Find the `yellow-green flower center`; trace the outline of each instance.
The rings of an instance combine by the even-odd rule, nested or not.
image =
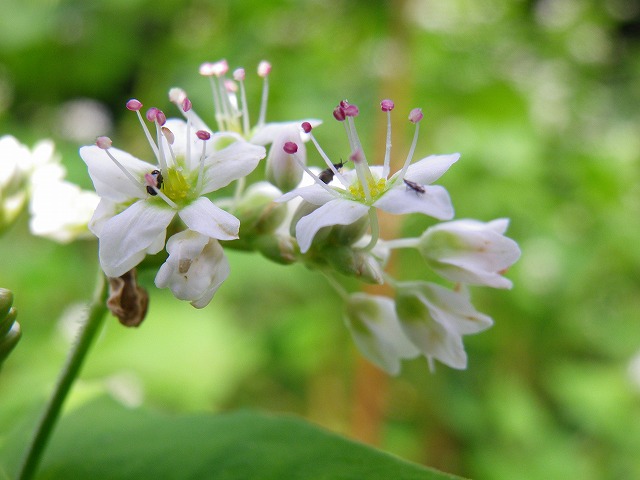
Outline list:
[[[182,172],[174,167],[169,167],[166,172],[163,172],[163,181],[161,189],[166,196],[177,203],[182,201],[193,193],[192,183],[184,176]]]
[[[372,202],[375,200],[386,191],[386,179],[382,178],[377,180],[370,176],[367,180],[367,184]],[[358,180],[348,187],[348,190],[354,200],[366,202],[366,195],[363,186],[359,180]]]

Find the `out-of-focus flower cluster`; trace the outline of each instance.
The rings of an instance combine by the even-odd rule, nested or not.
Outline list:
[[[231,271],[223,249],[228,248],[259,252],[268,259],[283,264],[300,263],[323,274],[345,303],[344,320],[361,352],[386,372],[398,374],[403,359],[424,355],[432,366],[434,359],[454,368],[466,368],[467,362],[462,337],[491,327],[493,319],[475,309],[470,301],[469,284],[509,289],[512,283],[502,275],[521,255],[517,243],[505,236],[509,220],[453,220],[454,209],[447,189],[434,183],[460,158],[460,154],[433,155],[414,161],[422,110],[414,108],[407,117],[416,130],[410,152],[392,173],[391,116],[395,106],[390,99],[379,104],[388,121],[382,166],[369,163],[355,126],[359,107],[343,100],[333,109],[333,117],[344,125],[350,150],[337,161],[329,159],[312,132],[322,122],[312,119],[266,124],[266,112],[271,65],[262,61],[256,70],[264,85],[257,122],[252,127],[245,92],[245,69],[230,71],[226,60],[201,65],[200,73],[210,81],[214,107],[211,125],[198,116],[185,90],[173,87],[168,94],[182,118],[169,118],[158,107],[144,108],[138,99],[130,99],[125,106],[137,116],[150,148],[150,162],[113,147],[109,137],[99,137],[96,144],[79,149],[100,200],[87,226],[99,240],[99,261],[107,277],[122,277],[133,269],[161,264],[154,282],[160,288],[169,288],[177,298],[189,301],[198,309],[207,305]],[[394,249],[414,248],[442,281],[396,279],[385,270]],[[439,221],[417,238],[381,238],[378,211],[399,215],[422,214]],[[46,231],[42,208],[70,198],[72,193],[51,187],[64,176],[49,174],[42,181],[32,172],[32,229]],[[17,166],[0,178],[3,199],[16,197],[11,206],[19,202],[23,180],[16,179]],[[367,284],[388,284],[389,297],[348,290],[344,285],[344,277],[354,277]],[[306,142],[311,142],[326,165],[320,168],[307,166]],[[266,157],[262,175],[252,174]],[[4,219],[13,213],[6,200]],[[38,195],[38,185],[49,186]]]
[[[67,243],[78,238],[91,238],[87,225],[98,203],[98,197],[93,191],[86,191],[74,184],[65,180],[66,170],[55,153],[53,141],[41,140],[31,150],[12,136],[6,135],[0,138],[0,234],[12,224],[28,202],[31,216],[30,221],[31,232],[35,235],[42,236],[63,243]]]

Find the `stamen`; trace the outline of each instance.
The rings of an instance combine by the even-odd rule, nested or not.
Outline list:
[[[295,142],[286,142],[283,147],[283,150],[288,154],[292,155],[294,159],[303,170],[319,185],[331,194],[336,197],[341,197],[337,192],[320,180],[320,178],[312,172],[302,160],[298,158],[296,154],[298,147]]]
[[[197,186],[197,191],[200,192],[202,188],[203,182],[204,166],[204,162],[206,155],[206,141],[210,139],[212,135],[208,132],[203,130],[197,130],[196,135],[199,139],[203,141],[202,145],[203,145],[202,153],[200,159],[199,171],[198,175]]]
[[[366,201],[369,202],[371,201],[371,193],[369,187],[368,180],[372,177],[364,159],[364,157],[361,150],[357,150],[351,155],[350,159],[354,162],[357,176],[361,186],[362,186]]]
[[[210,85],[212,91],[212,95],[214,108],[214,115],[217,124],[218,130],[225,130],[223,123],[221,99],[219,97],[218,90],[215,81],[214,77],[216,73],[217,69],[213,63],[209,62],[201,65],[199,71],[201,75],[209,77]]]
[[[147,112],[147,119],[154,122],[156,127],[156,132],[158,151],[157,157],[159,165],[161,170],[166,172],[168,168],[164,152],[162,139],[163,135],[161,126],[166,122],[166,117],[163,112],[155,107],[151,107]]]
[[[388,99],[384,99],[386,100],[381,101],[381,107],[382,111],[387,113],[387,131],[385,153],[383,168],[383,177],[387,179],[390,171],[390,162],[391,140],[391,120],[390,113],[394,106],[394,102]]]
[[[268,98],[268,92],[269,88],[268,83],[268,77],[271,70],[271,64],[266,61],[261,61],[258,66],[258,75],[263,78],[263,86],[261,102],[260,111],[257,126],[260,127],[265,124]]]
[[[155,143],[147,126],[144,121],[140,112],[143,104],[136,99],[131,99],[125,104],[128,110],[135,111],[148,141],[153,151],[154,156],[158,157],[158,149]]]
[[[403,180],[407,170],[412,160],[413,155],[416,147],[419,131],[419,123],[423,117],[422,109],[416,108],[410,111],[409,120],[416,125],[413,140],[407,157],[400,173],[397,181]]]
[[[107,155],[124,174],[136,187],[142,191],[144,191],[143,187],[138,180],[110,153],[109,149],[112,144],[111,138],[105,136],[97,137],[96,144],[99,148],[104,150]]]
[[[346,180],[336,168],[333,163],[323,150],[311,132],[312,128],[311,124],[308,122],[302,122],[301,127],[306,134],[308,134],[315,147],[333,174],[342,184],[346,188],[348,187],[348,183]]]
[[[250,124],[249,117],[248,106],[246,98],[246,93],[244,85],[245,74],[245,70],[242,68],[238,68],[233,72],[233,76],[235,80],[239,83],[240,87],[241,103],[241,108],[243,127],[243,133],[246,139],[248,138],[250,131]]]
[[[158,188],[156,176],[155,178],[151,173],[146,173],[144,177],[145,178],[146,186],[154,191],[156,195],[166,202],[169,206],[175,209],[178,209],[178,205],[169,198]]]
[[[177,161],[176,156],[173,150],[172,145],[173,145],[175,140],[175,136],[171,130],[166,127],[162,127],[162,132],[167,141],[172,160],[174,165],[177,165]]]

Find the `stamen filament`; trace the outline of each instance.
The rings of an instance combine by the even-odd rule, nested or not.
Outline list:
[[[268,75],[264,76],[261,103],[259,116],[258,120],[257,127],[260,127],[264,125],[266,120],[266,114],[268,98],[268,89],[269,91],[268,82]]]
[[[417,144],[419,129],[419,123],[415,123],[416,127],[411,147],[400,174],[397,178],[396,182],[402,182],[408,168],[411,163],[414,152]]]
[[[139,110],[135,110],[138,117],[140,124],[141,124],[148,141],[153,151],[155,156],[158,157],[158,149],[148,128]]]
[[[242,103],[241,107],[243,128],[243,134],[245,138],[248,138],[250,131],[250,127],[249,114],[247,102],[246,97],[246,93],[244,85],[244,81],[240,80],[239,82],[240,86],[241,102]]]
[[[368,180],[371,176],[370,172],[364,160],[364,157],[360,149],[356,151],[356,152],[352,154],[351,159],[354,163],[356,171],[357,176],[364,193],[366,201],[369,202],[371,201],[371,193],[369,187]]]
[[[340,197],[339,193],[334,190],[323,182],[320,178],[311,171],[301,159],[299,159],[297,153],[291,153],[294,159],[298,164],[307,174],[313,178],[314,182],[323,188],[332,195],[336,197]]]
[[[220,100],[217,87],[215,83],[215,79],[211,76],[209,78],[211,87],[214,106],[215,117],[219,132],[220,131],[225,130],[223,123],[224,118],[222,112],[221,100]]]
[[[389,177],[388,176],[390,171],[390,162],[391,140],[391,117],[390,110],[387,111],[387,132],[386,141],[385,154],[383,168],[383,174],[382,174],[385,179]]]
[[[204,161],[206,154],[206,141],[203,140],[202,143],[203,147],[202,148],[202,155],[201,153],[199,168],[197,184],[197,191],[201,193],[203,182],[204,165]]]
[[[318,152],[324,160],[326,164],[331,170],[336,177],[342,184],[346,188],[348,188],[349,184],[339,171],[335,168],[332,162],[323,150],[311,132],[307,133],[316,148]]]
[[[104,149],[105,152],[115,164],[125,175],[133,184],[143,192],[146,191],[145,190],[139,181],[108,151],[110,150]]]
[[[164,153],[163,144],[163,134],[162,129],[158,122],[155,122],[157,134],[158,148],[157,157],[160,168],[161,171],[166,172],[167,170],[167,164]]]

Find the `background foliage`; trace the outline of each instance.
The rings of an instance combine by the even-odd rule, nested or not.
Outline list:
[[[520,243],[524,256],[508,274],[516,286],[509,292],[473,289],[474,303],[497,321],[494,329],[466,340],[470,368],[462,372],[440,367],[431,375],[425,361],[407,362],[400,377],[388,379],[361,359],[341,322],[341,305],[321,278],[301,268],[276,266],[255,255],[230,254],[232,274],[209,307],[199,312],[152,287],[152,274],[143,277],[151,293],[150,315],[139,330],[128,330],[111,320],[90,357],[69,408],[106,390],[127,404],[144,404],[163,411],[229,411],[246,407],[297,414],[345,435],[364,440],[405,458],[471,478],[513,479],[582,478],[640,478],[640,276],[639,69],[640,3],[636,0],[456,0],[350,1],[344,0],[154,1],[5,0],[0,26],[0,130],[30,144],[43,137],[54,138],[72,179],[89,189],[90,182],[76,149],[100,134],[111,134],[117,145],[145,156],[143,138],[124,104],[131,96],[174,113],[165,94],[170,86],[184,86],[202,117],[212,120],[210,90],[197,71],[200,62],[225,58],[250,72],[262,58],[272,62],[269,120],[321,117],[325,122],[316,135],[335,158],[349,155],[341,126],[332,121],[331,108],[345,97],[362,108],[358,123],[369,158],[383,158],[384,118],[376,106],[383,97],[396,100],[394,144],[396,155],[405,155],[411,133],[404,123],[404,113],[419,105],[426,113],[417,154],[462,152],[462,159],[441,179],[452,195],[458,218],[511,218],[510,235]],[[20,444],[6,444],[12,433],[30,430],[63,360],[76,316],[67,307],[90,298],[97,261],[95,241],[65,246],[29,236],[26,215],[0,241],[0,285],[14,290],[24,336],[0,375],[0,456],[12,471]],[[397,259],[404,276],[419,279],[424,266],[410,253]],[[430,222],[413,216],[402,228],[418,235]],[[248,88],[256,110],[261,84],[250,74]],[[78,112],[89,109],[91,118],[78,121]]]

